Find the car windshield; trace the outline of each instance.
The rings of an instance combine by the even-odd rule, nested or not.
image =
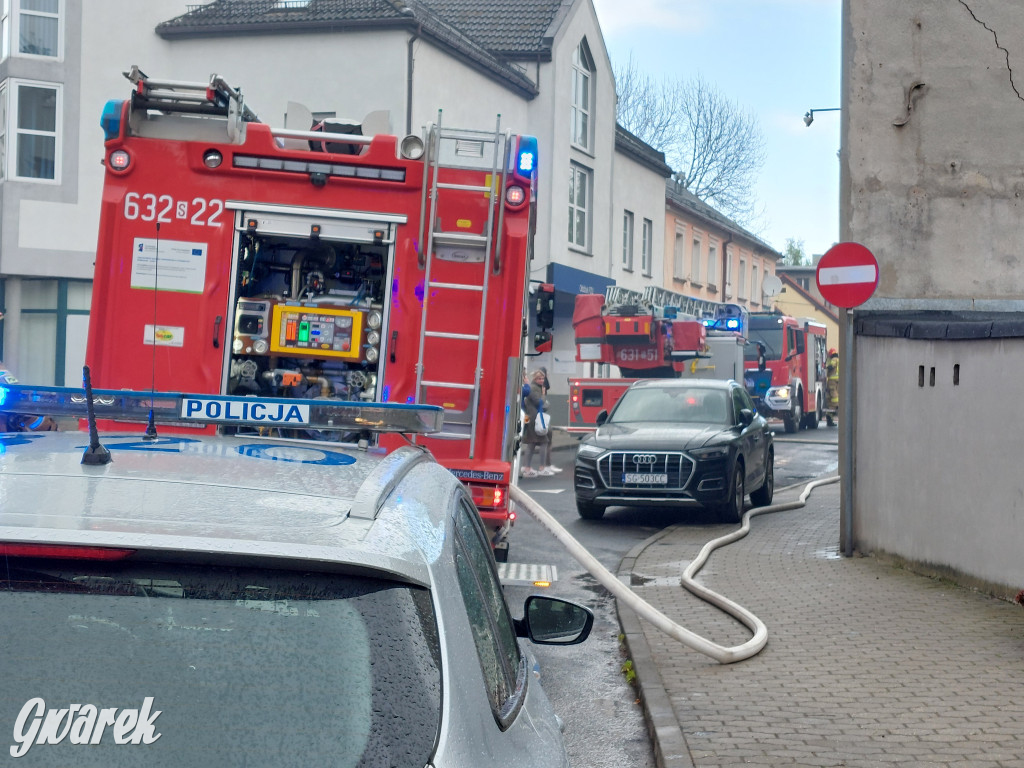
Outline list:
[[[729,417],[727,395],[724,390],[698,387],[640,387],[627,390],[611,415],[609,422],[617,423],[640,422],[693,423],[728,424]]]
[[[23,766],[276,766],[287,764],[343,766],[422,766],[429,763],[440,721],[441,685],[439,640],[428,590],[387,580],[322,573],[135,563],[105,564],[8,558],[0,571],[0,610],[5,618],[0,694],[0,718],[16,748],[28,749],[18,762]],[[122,716],[142,743],[119,744],[116,724],[102,726],[106,709],[113,724]],[[66,710],[50,739],[45,738],[52,712]]]

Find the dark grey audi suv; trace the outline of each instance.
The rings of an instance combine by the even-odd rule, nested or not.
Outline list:
[[[597,417],[598,429],[582,441],[577,453],[574,471],[574,486],[578,513],[583,519],[599,520],[609,506],[654,507],[703,507],[715,510],[722,522],[739,522],[748,492],[754,507],[771,504],[774,488],[774,435],[742,386],[736,382],[707,379],[652,379],[637,381],[628,388],[609,414],[603,410]]]

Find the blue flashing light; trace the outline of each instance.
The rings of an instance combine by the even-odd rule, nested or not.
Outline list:
[[[389,402],[390,394],[390,385],[385,385],[382,390],[382,402],[386,403]]]
[[[703,325],[710,328],[715,326],[715,320],[711,319],[703,319],[702,322]]]
[[[0,387],[0,408],[4,405],[9,391],[6,387]]]
[[[735,319],[729,319],[726,323],[726,328],[730,330],[737,330],[740,328],[740,324],[739,320]]]
[[[123,100],[108,100],[104,106],[102,111],[100,124],[104,132],[105,142],[120,136],[120,130]]]
[[[518,153],[516,163],[516,170],[519,175],[529,178],[535,175],[538,157],[538,145],[536,137],[530,136],[521,136],[519,142]]]

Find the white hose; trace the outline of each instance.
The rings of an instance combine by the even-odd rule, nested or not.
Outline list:
[[[803,507],[812,489],[819,486],[839,482],[839,476],[814,481],[806,485],[798,501],[750,509],[743,517],[740,528],[726,535],[708,542],[681,576],[681,584],[692,593],[737,619],[754,633],[752,638],[743,644],[732,647],[721,646],[679,625],[638,596],[611,573],[542,507],[520,488],[514,485],[510,489],[511,499],[523,507],[557,538],[575,559],[618,599],[651,624],[688,647],[710,657],[723,664],[730,664],[750,658],[760,652],[767,642],[767,628],[755,615],[736,603],[696,583],[693,579],[715,549],[744,537],[750,531],[750,519],[758,515]]]

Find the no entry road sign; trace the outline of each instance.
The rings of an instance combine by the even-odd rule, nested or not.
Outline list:
[[[819,291],[824,299],[837,307],[852,308],[861,305],[870,298],[877,286],[879,278],[878,265],[874,255],[865,247],[857,243],[849,242],[835,245],[821,257],[817,267],[816,278]]]

